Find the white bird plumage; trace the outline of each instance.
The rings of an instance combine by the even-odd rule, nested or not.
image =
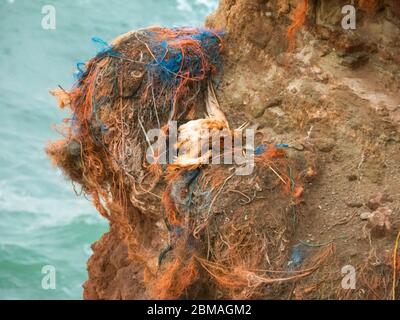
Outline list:
[[[210,142],[215,140],[212,138],[218,138],[230,133],[229,125],[225,115],[220,108],[212,83],[209,80],[208,85],[208,94],[205,102],[207,115],[206,118],[193,120],[189,121],[178,128],[178,140],[177,145],[178,153],[178,157],[174,160],[173,165],[177,167],[184,167],[208,163],[209,158],[212,156],[212,150],[210,150]]]

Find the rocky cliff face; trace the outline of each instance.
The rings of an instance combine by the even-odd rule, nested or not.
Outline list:
[[[277,287],[273,284],[263,283],[262,287],[274,287],[262,297],[283,298],[314,298],[386,299],[392,297],[392,288],[397,286],[397,279],[393,282],[393,270],[400,267],[393,264],[393,248],[399,227],[400,183],[399,125],[400,121],[400,13],[398,1],[356,1],[357,25],[356,30],[344,30],[341,26],[342,14],[341,9],[348,1],[306,0],[222,0],[217,11],[207,19],[206,26],[216,28],[224,28],[226,32],[223,53],[223,76],[218,79],[217,97],[233,128],[247,121],[272,143],[284,143],[293,146],[308,165],[310,179],[306,179],[296,228],[276,235],[274,239],[279,239],[284,257],[266,257],[265,266],[276,267],[275,262],[280,258],[280,267],[294,261],[292,249],[297,245],[297,263],[306,265],[307,259],[317,259],[316,254],[328,255],[317,250],[329,247],[330,258],[304,277],[292,280]],[[84,299],[137,299],[158,297],[150,291],[151,276],[138,259],[133,259],[135,252],[128,253],[128,247],[121,234],[121,224],[111,223],[110,231],[93,245],[93,254],[88,263],[89,280],[84,284]],[[176,296],[165,293],[162,298],[186,298],[253,297],[242,289],[232,296],[205,279],[197,290],[189,286],[186,295]],[[346,265],[353,265],[357,271],[357,287],[353,290],[346,290],[341,287],[342,267]],[[156,219],[143,219],[139,222],[148,227],[149,233],[143,234],[149,247],[160,240],[159,232],[151,226],[158,223]],[[278,209],[261,200],[245,209],[242,214]],[[132,208],[124,225],[127,230],[135,228],[129,216],[140,215],[140,210]],[[189,269],[188,264],[175,266],[183,278]],[[275,207],[287,208],[281,199],[275,199]],[[202,278],[202,270],[194,278]]]

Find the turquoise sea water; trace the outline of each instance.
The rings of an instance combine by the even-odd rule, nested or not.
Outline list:
[[[48,94],[48,90],[60,85],[68,89],[72,84],[75,64],[96,54],[96,49],[90,40],[94,35],[108,41],[127,31],[152,25],[174,26],[185,25],[200,25],[204,19],[217,5],[217,0],[56,0],[0,0],[0,299],[80,299],[82,295],[82,284],[87,277],[86,262],[91,253],[90,245],[108,230],[107,222],[103,220],[85,198],[76,196],[70,182],[66,181],[59,171],[52,167],[44,152],[45,143],[58,135],[50,126],[61,122],[66,115],[56,107],[56,101]],[[53,5],[56,10],[56,30],[46,30],[42,28],[42,9],[43,5]],[[54,266],[56,289],[42,289],[42,268],[47,265]]]

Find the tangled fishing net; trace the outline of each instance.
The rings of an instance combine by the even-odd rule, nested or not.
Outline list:
[[[250,298],[265,297],[288,281],[309,275],[322,262],[324,255],[301,270],[289,269],[287,263],[292,235],[298,219],[304,180],[314,173],[306,159],[293,157],[287,146],[270,144],[263,136],[254,151],[255,169],[248,175],[235,175],[238,164],[208,164],[209,157],[200,157],[192,147],[193,135],[202,135],[202,127],[214,132],[225,130],[225,140],[218,140],[221,146],[244,130],[232,130],[225,116],[220,109],[214,91],[215,80],[222,71],[220,59],[223,33],[215,30],[188,28],[152,28],[126,33],[109,44],[97,38],[92,39],[99,47],[98,54],[88,62],[77,64],[76,83],[70,91],[59,88],[51,92],[58,98],[60,107],[70,109],[71,115],[60,128],[64,139],[48,144],[47,152],[54,164],[90,198],[100,214],[109,220],[111,228],[115,228],[128,248],[130,262],[139,265],[144,272],[143,281],[148,298],[165,299],[190,298]],[[168,140],[171,121],[177,121],[179,134],[186,139],[177,143]],[[156,127],[167,140],[166,146],[152,140],[146,132]],[[169,158],[170,148],[173,144],[185,151],[170,163],[159,161],[163,157]],[[228,152],[248,153],[246,142],[241,149]],[[149,150],[154,161],[149,163],[145,153]]]

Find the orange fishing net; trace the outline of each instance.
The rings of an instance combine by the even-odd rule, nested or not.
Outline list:
[[[292,234],[303,190],[301,165],[291,160],[287,151],[270,144],[255,157],[255,170],[247,176],[235,175],[236,164],[219,165],[199,164],[183,167],[161,163],[162,153],[170,153],[148,137],[148,129],[160,128],[160,136],[168,139],[171,119],[181,124],[204,115],[207,83],[218,70],[219,53],[222,48],[222,34],[216,31],[190,28],[152,28],[129,33],[117,39],[87,63],[75,86],[68,92],[61,88],[52,92],[59,100],[60,107],[69,109],[72,115],[61,129],[65,139],[48,144],[47,152],[54,164],[62,169],[66,176],[82,187],[82,191],[91,198],[95,207],[119,233],[119,237],[127,244],[130,262],[140,265],[144,272],[148,298],[169,299],[219,296],[226,298],[254,298],[266,293],[267,285],[280,283],[308,275],[313,269],[304,270],[295,275],[290,275],[286,268]],[[304,21],[305,1],[296,16],[297,22],[290,34]],[[156,162],[148,163],[146,153],[149,149]],[[280,275],[276,277],[267,276],[266,270],[275,270]],[[247,153],[242,147],[238,152]]]

